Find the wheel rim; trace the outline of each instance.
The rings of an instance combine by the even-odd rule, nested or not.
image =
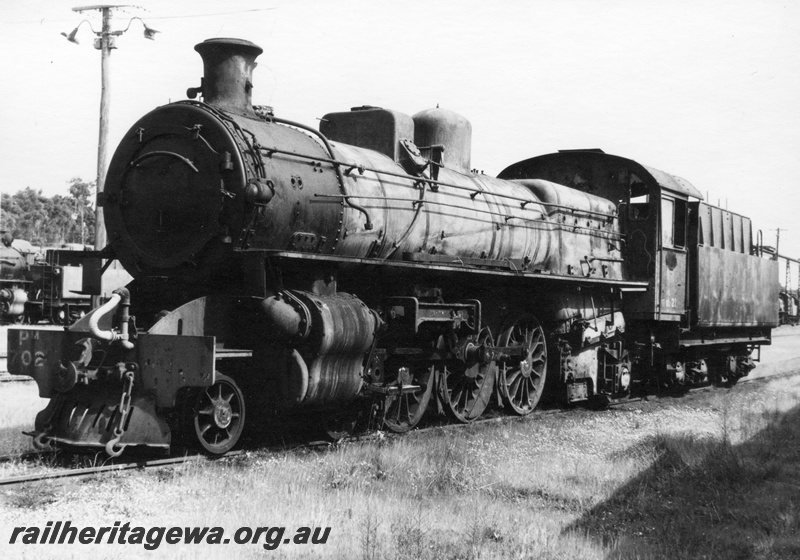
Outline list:
[[[198,396],[194,412],[194,429],[197,440],[204,450],[212,454],[221,454],[230,450],[237,442],[243,431],[245,410],[243,394],[234,380],[226,376],[218,374],[216,382],[211,386],[202,390]]]
[[[442,377],[442,395],[446,411],[455,419],[460,422],[467,423],[477,419],[486,409],[493,393],[497,368],[497,364],[493,361],[489,363],[460,364],[445,368]],[[484,344],[491,346],[491,334],[486,330],[481,333],[477,341],[478,346]]]
[[[539,400],[543,390],[547,366],[547,352],[544,331],[536,318],[531,315],[527,315],[518,319],[502,333],[499,342],[499,346],[510,347],[522,347],[523,352],[522,356],[513,358],[503,363],[501,379],[501,390],[506,407],[512,412],[519,415],[526,415],[533,411]]]
[[[414,376],[413,382],[421,388],[419,390],[393,395],[387,395],[384,404],[384,425],[391,431],[397,433],[407,432],[418,425],[424,415],[431,397],[432,392],[433,368],[429,368]]]

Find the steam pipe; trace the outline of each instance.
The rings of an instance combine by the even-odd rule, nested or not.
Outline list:
[[[119,305],[118,317],[120,328],[119,338],[123,347],[128,350],[133,349],[134,345],[129,339],[129,326],[130,316],[129,312],[130,304],[130,293],[128,289],[123,287],[116,290],[112,293],[117,294],[122,298]]]
[[[99,308],[89,317],[88,326],[91,333],[96,338],[113,343],[119,341],[124,349],[131,349],[135,346],[129,341],[128,324],[129,316],[128,312],[130,304],[130,295],[127,289],[121,288],[114,291],[108,301]],[[119,304],[120,306],[121,332],[113,330],[103,330],[99,328],[99,320],[113,310]]]
[[[105,341],[113,342],[117,340],[117,333],[112,330],[106,331],[100,329],[98,324],[100,319],[114,309],[121,299],[121,297],[117,294],[112,294],[108,301],[99,308],[90,316],[88,325],[92,336]]]
[[[348,171],[357,168],[360,172],[368,171],[383,175],[405,179],[416,182],[423,181],[432,186],[444,186],[458,190],[471,192],[471,196],[479,194],[490,194],[495,197],[520,202],[520,207],[524,209],[529,204],[535,204],[559,210],[565,210],[577,214],[600,217],[609,220],[617,219],[619,214],[614,214],[574,208],[569,206],[546,202],[529,198],[524,198],[498,192],[491,192],[479,190],[475,187],[467,187],[434,179],[369,167],[364,165],[345,162],[330,158],[322,158],[317,155],[297,153],[293,151],[270,147],[261,146],[258,148],[269,156],[275,153],[290,155],[294,157],[330,163],[338,170],[341,166],[348,167]],[[312,128],[304,125],[276,117],[272,117],[268,120],[275,122],[303,129],[320,136],[321,134]],[[357,195],[353,195],[354,198],[376,198]],[[347,199],[351,196],[344,193],[343,197]]]

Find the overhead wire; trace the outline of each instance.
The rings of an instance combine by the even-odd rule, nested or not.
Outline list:
[[[223,15],[234,15],[244,13],[267,11],[275,10],[278,7],[271,7],[269,8],[259,8],[227,12],[223,12],[203,14],[175,15],[177,16],[157,16],[147,15],[148,19],[175,19],[186,18],[207,17]]]

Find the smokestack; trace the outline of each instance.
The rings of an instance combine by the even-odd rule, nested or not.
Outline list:
[[[195,50],[201,55],[204,65],[204,75],[201,88],[191,89],[187,92],[191,99],[198,90],[202,93],[205,102],[225,110],[242,114],[255,115],[252,106],[252,73],[256,65],[255,60],[264,50],[250,41],[231,38],[213,38],[196,45]]]

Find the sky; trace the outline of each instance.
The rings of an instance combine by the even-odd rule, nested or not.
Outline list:
[[[515,161],[561,149],[599,148],[689,180],[709,201],[750,217],[771,246],[781,228],[780,252],[800,259],[800,195],[794,168],[800,154],[800,2],[771,0],[483,0],[399,1],[320,0],[139,0],[135,6],[114,9],[113,29],[126,29],[111,56],[109,156],[132,123],[156,106],[185,98],[187,88],[199,85],[203,64],[193,45],[213,36],[248,39],[264,48],[254,75],[253,103],[273,106],[277,115],[316,127],[323,114],[367,104],[412,114],[438,105],[466,116],[473,125],[472,166],[494,176]],[[73,176],[93,180],[96,175],[100,86],[100,53],[91,46],[100,22],[99,11],[73,12],[72,7],[88,5],[61,1],[0,0],[0,59],[4,98],[0,136],[0,190],[12,193],[29,186],[48,196],[67,193],[67,183]],[[155,41],[144,40],[142,22],[136,16],[158,31]],[[85,19],[77,35],[79,46],[63,37]],[[795,267],[791,282],[796,289],[799,275]]]

